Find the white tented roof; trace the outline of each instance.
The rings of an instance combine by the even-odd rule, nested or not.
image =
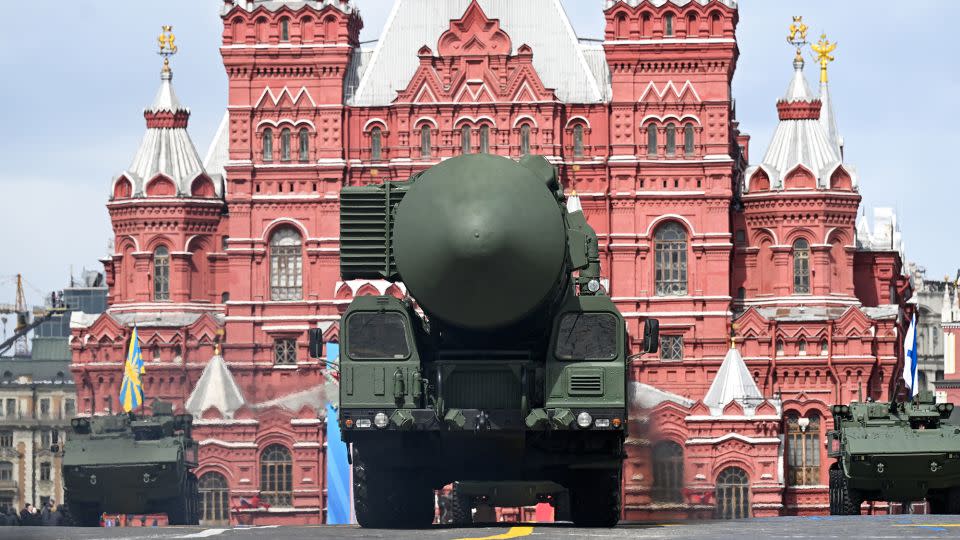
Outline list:
[[[185,127],[149,127],[149,122],[147,130],[130,167],[121,174],[133,182],[133,196],[143,196],[147,183],[159,175],[163,175],[173,181],[177,188],[177,195],[190,195],[193,181],[205,173],[200,157]],[[172,73],[166,71],[162,75],[160,88],[152,104],[145,113],[189,113],[189,109],[183,106],[177,97],[172,84]],[[221,196],[221,184],[214,182],[216,194]]]
[[[739,402],[746,412],[751,413],[764,399],[756,383],[753,379],[739,352],[736,348],[731,348],[728,352],[709,389],[702,401],[711,409],[711,413],[715,415],[722,415],[723,408],[733,401]]]
[[[245,404],[245,399],[229,368],[221,355],[214,355],[205,367],[194,389],[185,404],[185,408],[195,417],[199,419],[203,412],[214,406],[224,417],[229,419],[233,418],[233,414]]]
[[[501,29],[511,38],[514,55],[521,45],[526,44],[533,49],[533,64],[546,87],[554,90],[561,101],[569,103],[598,103],[604,101],[604,93],[588,63],[578,39],[559,0],[478,0],[480,6],[489,18],[499,20]],[[426,45],[436,52],[439,37],[450,28],[450,21],[462,18],[472,0],[397,0],[387,22],[384,32],[366,66],[357,88],[348,104],[355,106],[384,106],[393,102],[399,91],[405,89],[419,65],[418,50]]]

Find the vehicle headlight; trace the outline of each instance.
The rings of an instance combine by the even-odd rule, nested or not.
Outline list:
[[[601,282],[597,279],[591,279],[587,284],[587,290],[592,293],[597,293],[601,287]]]
[[[609,428],[611,424],[611,423],[610,419],[603,419],[599,418],[594,421],[594,426],[598,428]]]
[[[385,428],[388,424],[389,420],[388,416],[382,412],[378,412],[374,418],[374,423],[376,427],[381,429]]]
[[[372,423],[370,419],[368,418],[359,418],[361,419],[357,419],[356,424],[357,428],[367,428],[371,427]]]
[[[590,427],[593,422],[593,418],[589,413],[584,411],[580,413],[577,417],[577,422],[578,426],[582,428],[586,428]]]

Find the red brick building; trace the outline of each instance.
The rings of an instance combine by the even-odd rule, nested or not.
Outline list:
[[[738,9],[734,0],[608,0],[604,41],[580,40],[557,0],[398,0],[375,47],[360,45],[361,16],[348,0],[225,0],[222,55],[229,80],[229,109],[204,161],[185,132],[190,112],[176,99],[168,71],[154,104],[146,111],[147,134],[132,166],[114,180],[108,207],[116,233],[115,254],[105,261],[112,305],[104,316],[75,320],[73,346],[80,411],[101,414],[114,401],[129,326],[138,323],[147,353],[147,396],[171,399],[200,417],[201,477],[211,521],[225,518],[217,509],[260,494],[272,506],[233,513],[251,523],[319,522],[324,509],[322,406],[329,392],[323,365],[307,358],[306,329],[320,326],[336,342],[338,316],[356,294],[406,294],[402,286],[378,282],[340,282],[338,275],[338,196],[341,186],[400,179],[455,155],[484,151],[517,158],[527,153],[543,154],[556,165],[568,190],[576,190],[599,238],[608,287],[636,341],[643,316],[660,317],[664,334],[660,356],[640,360],[632,368],[635,408],[625,480],[625,515],[629,519],[658,515],[769,515],[825,512],[827,467],[822,439],[829,426],[829,404],[864,394],[887,399],[897,370],[902,305],[910,293],[896,244],[876,242],[863,222],[858,225],[859,177],[844,161],[826,82],[813,94],[797,61],[788,92],[776,105],[781,123],[765,157],[750,166],[749,137],[739,131],[730,86],[736,68]]]

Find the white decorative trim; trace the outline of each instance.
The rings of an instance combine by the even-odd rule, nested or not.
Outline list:
[[[720,437],[712,438],[691,438],[686,441],[686,445],[694,445],[717,444],[730,440],[739,440],[751,444],[780,444],[781,440],[777,437],[761,437],[757,438],[746,436],[736,433],[729,433]]]
[[[302,419],[294,418],[296,419],[291,419],[290,424],[296,426],[307,426],[320,425],[324,423],[324,421],[320,419],[311,419],[313,418]]]
[[[582,116],[574,116],[569,119],[566,124],[564,129],[570,128],[572,124],[578,121],[583,122],[588,129],[592,129],[591,125],[589,121],[586,117]]]
[[[293,448],[322,448],[321,443],[315,442],[297,442],[293,444]]]
[[[269,96],[274,106],[277,106],[285,93],[289,97],[293,103],[297,103],[305,93],[313,107],[317,106],[308,89],[304,86],[300,89],[295,98],[292,94],[287,86],[284,86],[280,93],[275,95],[268,85],[261,94],[256,103],[255,107],[258,108],[263,104],[265,98]]]
[[[781,415],[757,415],[753,416],[741,415],[720,415],[716,416],[706,415],[690,415],[685,417],[685,421],[694,422],[707,422],[730,421],[759,421],[763,420],[778,421],[782,420]]]
[[[497,125],[494,119],[490,117],[485,115],[477,117],[473,117],[464,115],[459,117],[454,121],[453,126],[456,130],[460,124],[465,121],[468,121],[474,125],[478,124],[482,121],[486,121],[490,122],[493,127],[497,129]]]
[[[528,115],[522,115],[517,117],[513,123],[512,128],[516,129],[519,124],[524,120],[529,120],[532,124],[535,129],[539,127],[535,119]]]
[[[262,328],[263,331],[268,332],[299,331],[306,331],[310,329],[310,325],[265,325]]]
[[[378,117],[376,117],[367,121],[364,125],[362,129],[362,133],[367,133],[371,125],[375,123],[379,123],[382,124],[383,129],[386,130],[388,125],[386,121]]]
[[[669,44],[735,44],[736,40],[732,38],[663,38],[659,39],[623,40],[612,40],[604,41],[604,45],[637,45],[656,44],[658,45]]]
[[[200,441],[199,445],[203,446],[210,445],[214,445],[229,448],[243,448],[254,449],[259,448],[255,442],[230,442],[217,439],[206,439]]]

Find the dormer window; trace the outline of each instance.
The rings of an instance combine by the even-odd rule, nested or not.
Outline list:
[[[289,18],[284,18],[280,20],[280,42],[288,42],[290,38],[289,31]]]

